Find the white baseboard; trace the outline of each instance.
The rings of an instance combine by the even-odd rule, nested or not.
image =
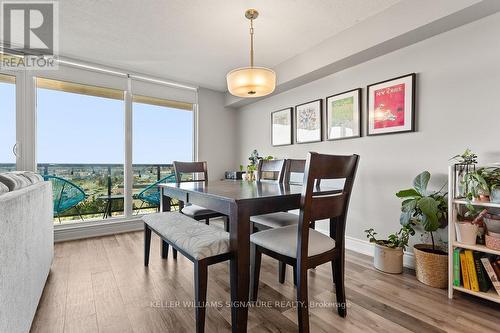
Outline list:
[[[143,230],[143,222],[139,217],[131,220],[116,219],[115,221],[102,222],[104,221],[96,221],[85,223],[80,223],[76,225],[56,225],[54,228],[54,241],[57,242],[72,240],[109,235],[133,231]],[[374,251],[374,245],[366,240],[363,240],[348,236],[346,236],[346,249],[359,253],[373,257]],[[403,258],[403,266],[414,269],[415,266],[413,253],[405,251]],[[320,227],[316,229],[324,234],[328,234],[328,231]]]

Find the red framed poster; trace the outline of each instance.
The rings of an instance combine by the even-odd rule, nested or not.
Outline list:
[[[415,131],[415,89],[416,73],[411,74],[369,85],[367,88],[367,107],[368,111],[367,124],[367,135],[374,135],[398,133]]]

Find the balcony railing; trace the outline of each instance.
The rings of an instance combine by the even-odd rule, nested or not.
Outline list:
[[[93,220],[123,215],[124,175],[124,169],[122,164],[59,164],[43,163],[37,165],[37,171],[42,175],[56,176],[67,180],[81,188],[85,192],[86,198],[75,207],[62,212],[55,218],[55,222],[78,222],[82,220]],[[174,173],[173,164],[133,164],[133,192],[134,196],[133,205],[134,214],[139,213],[143,214],[156,211],[158,206],[139,200],[136,196],[145,188],[161,179]],[[16,169],[15,164],[0,164],[0,172],[12,171]],[[110,195],[118,199],[109,203]]]

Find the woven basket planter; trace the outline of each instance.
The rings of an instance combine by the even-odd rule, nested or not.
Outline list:
[[[432,249],[432,245],[428,244],[418,244],[414,246],[415,266],[417,280],[432,287],[439,288],[446,288],[448,279],[448,254],[439,254],[423,251],[425,249]]]

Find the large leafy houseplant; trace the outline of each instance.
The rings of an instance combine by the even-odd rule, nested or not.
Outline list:
[[[424,171],[413,180],[413,188],[399,191],[396,196],[403,199],[401,209],[400,223],[404,226],[411,225],[421,225],[425,231],[430,234],[432,243],[432,252],[440,252],[436,247],[434,238],[434,234],[438,229],[446,227],[447,223],[447,217],[448,207],[446,198],[447,194],[441,191],[444,187],[437,191],[428,191],[428,184],[431,177],[429,171]]]

